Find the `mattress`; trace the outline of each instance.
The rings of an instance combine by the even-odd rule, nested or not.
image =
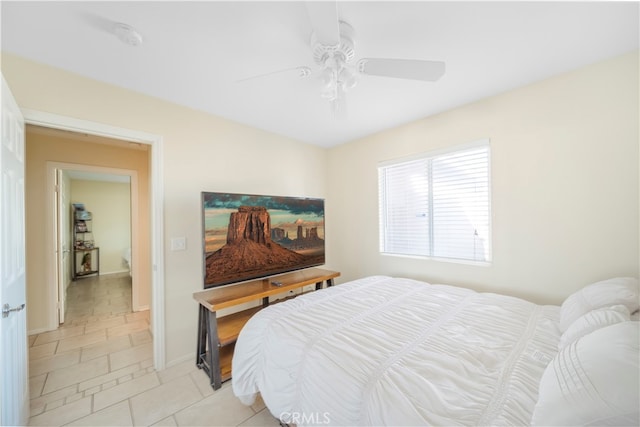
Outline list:
[[[243,328],[236,344],[232,366],[232,389],[244,404],[251,404],[259,391],[271,414],[285,422],[302,425],[529,425],[537,397],[538,384],[546,366],[556,353],[560,334],[558,327],[559,306],[540,306],[518,298],[444,285],[434,285],[409,279],[373,276],[308,294],[261,310]]]

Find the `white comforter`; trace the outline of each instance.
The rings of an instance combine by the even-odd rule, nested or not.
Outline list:
[[[246,404],[251,404],[259,391],[272,415],[284,421],[297,424],[350,425],[529,425],[537,396],[538,383],[546,365],[557,352],[559,306],[539,306],[520,299],[494,294],[478,293],[467,289],[375,275],[302,296],[260,311],[249,321],[240,334],[234,353],[232,379],[234,393]]]

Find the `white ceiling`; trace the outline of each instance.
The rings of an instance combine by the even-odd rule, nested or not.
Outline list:
[[[356,34],[355,58],[380,57],[437,60],[446,62],[446,73],[438,82],[423,82],[361,75],[357,85],[347,93],[347,118],[335,119],[327,101],[320,96],[321,84],[316,78],[299,78],[291,73],[274,74],[242,82],[236,80],[292,67],[308,66],[316,70],[308,40],[312,29],[304,1],[270,2],[266,1],[126,2],[65,1],[61,2],[1,1],[2,50],[102,81],[320,146],[329,147],[437,113],[639,48],[639,2],[383,2],[379,1],[337,2],[338,15],[354,27]],[[118,21],[135,27],[145,40],[138,48],[124,45],[109,30]]]

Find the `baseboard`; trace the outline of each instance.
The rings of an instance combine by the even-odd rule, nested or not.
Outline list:
[[[195,359],[196,359],[194,354],[188,355],[190,354],[187,354],[171,361],[171,362],[166,363],[165,368],[166,369],[171,367],[185,362],[190,360],[193,361],[193,362],[195,366]]]
[[[122,270],[120,270],[105,272],[100,271],[100,276],[112,275],[117,274],[125,274],[123,273],[129,274],[130,272],[130,270],[126,269]]]
[[[34,335],[46,332],[48,332],[56,330],[57,329],[43,328],[37,328],[39,329],[29,330],[27,333],[28,336]]]

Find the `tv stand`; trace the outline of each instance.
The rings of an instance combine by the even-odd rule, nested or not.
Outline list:
[[[197,341],[196,366],[206,372],[210,379],[210,383],[214,390],[220,389],[222,382],[231,379],[231,364],[234,346],[241,329],[251,317],[261,309],[269,305],[269,297],[275,295],[298,289],[308,285],[315,284],[315,290],[322,289],[324,281],[327,287],[333,286],[333,279],[340,276],[339,272],[316,268],[312,268],[284,274],[270,278],[245,282],[194,293],[193,297],[199,304],[198,332]],[[253,301],[262,299],[262,305],[224,316],[217,317],[216,312],[222,309]],[[274,286],[275,281],[281,284]]]

